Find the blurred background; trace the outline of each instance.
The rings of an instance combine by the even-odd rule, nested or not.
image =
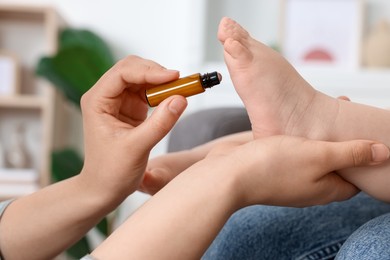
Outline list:
[[[313,86],[331,96],[347,95],[354,101],[381,107],[390,107],[390,0],[245,0],[241,1],[231,0],[109,0],[0,0],[0,197],[4,199],[27,194],[53,181],[53,169],[69,167],[68,162],[78,160],[78,164],[68,169],[76,172],[82,163],[83,141],[80,111],[77,102],[80,94],[91,86],[96,77],[78,87],[84,78],[73,78],[72,69],[65,66],[67,82],[52,81],[58,76],[53,68],[54,57],[59,54],[59,50],[74,51],[83,48],[96,57],[95,50],[100,56],[102,65],[96,72],[97,77],[114,62],[127,55],[132,54],[153,60],[168,68],[180,70],[182,76],[218,70],[224,76],[221,84],[203,94],[189,98],[189,105],[185,115],[196,111],[217,107],[243,106],[234,89],[223,61],[222,48],[216,37],[219,20],[226,15],[236,20],[250,32],[252,36],[282,53]],[[117,221],[119,223],[144,201],[148,196],[137,193],[125,202]],[[165,152],[167,140],[163,140],[153,151],[152,156],[156,156]],[[72,87],[69,81],[76,81],[76,92],[69,92]],[[62,39],[60,34],[67,29],[72,29]]]

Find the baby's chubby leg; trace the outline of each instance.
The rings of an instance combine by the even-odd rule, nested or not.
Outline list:
[[[224,57],[235,88],[247,108],[252,125],[254,138],[278,134],[295,135],[312,139],[332,141],[342,141],[356,139],[367,139],[376,140],[390,146],[390,112],[386,110],[350,102],[344,98],[332,98],[316,90],[308,84],[286,60],[278,53],[252,38],[239,24],[228,18],[223,18],[219,26],[218,37],[224,48]],[[341,176],[372,196],[385,201],[390,201],[390,194],[388,190],[390,183],[390,163],[381,166],[368,168],[363,167],[347,170],[340,172]]]
[[[223,18],[220,23],[218,37],[224,48],[225,61],[235,88],[244,103],[250,117],[254,138],[278,134],[294,135],[326,140],[328,130],[337,115],[337,100],[329,97],[317,91],[306,82],[297,72],[280,54],[254,39],[236,22],[228,18]],[[321,119],[317,118],[320,113]]]

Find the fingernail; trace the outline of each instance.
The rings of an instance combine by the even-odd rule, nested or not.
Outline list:
[[[179,115],[182,113],[187,105],[187,103],[185,99],[181,98],[177,97],[179,98],[175,98],[169,103],[168,108],[172,113]]]
[[[372,146],[371,144],[372,158],[374,162],[379,162],[386,161],[390,156],[390,152],[388,147],[383,144],[373,144]]]
[[[177,70],[169,69],[165,69],[166,72],[176,73],[180,72]]]

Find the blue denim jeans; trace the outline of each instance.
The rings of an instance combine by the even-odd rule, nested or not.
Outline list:
[[[253,206],[245,208],[235,213],[229,220],[204,255],[202,260],[257,259],[270,259],[274,260],[293,259],[305,260],[328,259],[334,259],[336,255],[346,240],[361,226],[372,219],[390,212],[390,205],[376,200],[362,193],[349,200],[341,202],[335,202],[327,205],[302,208],[276,207],[270,206]],[[389,222],[387,222],[387,242],[383,242],[386,247],[390,247]],[[347,244],[351,244],[349,248],[357,247],[361,248],[353,239],[344,246],[348,252]],[[340,259],[362,259],[364,258],[343,257],[340,252]]]
[[[362,226],[350,236],[343,245],[340,250],[336,257],[337,260],[364,259],[377,260],[390,259],[390,214],[386,214],[373,219],[366,223]]]

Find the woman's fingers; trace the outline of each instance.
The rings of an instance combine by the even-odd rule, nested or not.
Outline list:
[[[347,168],[365,166],[374,165],[379,164],[389,159],[390,153],[389,148],[383,144],[365,140],[353,140],[355,141],[335,142],[330,142],[326,144],[326,149],[323,149],[324,157],[328,163],[329,167],[329,171],[332,171]]]
[[[140,138],[139,141],[143,143],[147,147],[151,149],[160,141],[164,138],[173,127],[187,106],[187,102],[185,98],[181,96],[173,96],[161,102],[158,106],[153,112],[149,118],[136,129],[137,133]]]

